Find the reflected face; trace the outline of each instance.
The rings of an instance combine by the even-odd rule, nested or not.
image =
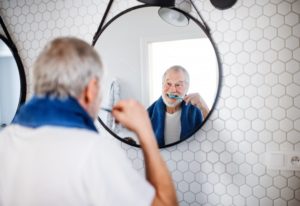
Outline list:
[[[162,90],[162,97],[165,104],[169,107],[174,107],[178,105],[178,104],[182,102],[182,99],[186,94],[188,89],[188,86],[185,75],[183,71],[179,71],[171,70],[167,72],[163,81]],[[180,98],[169,98],[173,96],[177,96],[182,98]]]

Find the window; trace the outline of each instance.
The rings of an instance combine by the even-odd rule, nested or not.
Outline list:
[[[209,108],[211,108],[215,98],[218,82],[218,67],[214,50],[210,41],[208,38],[199,38],[195,39],[191,39],[170,41],[160,41],[148,43],[148,57],[149,79],[149,105],[155,101],[161,95],[162,83],[162,77],[165,70],[174,65],[179,65],[184,67],[189,72],[190,78],[190,85],[188,93],[198,92],[206,102]]]

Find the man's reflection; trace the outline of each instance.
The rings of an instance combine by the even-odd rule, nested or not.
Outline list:
[[[162,96],[147,109],[150,117],[157,141],[160,147],[182,140],[186,139],[198,129],[202,122],[206,117],[209,111],[207,105],[198,93],[187,94],[189,86],[189,73],[181,66],[175,65],[165,71],[162,80]]]

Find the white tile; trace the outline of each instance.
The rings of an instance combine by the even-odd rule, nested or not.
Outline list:
[[[234,196],[234,200],[233,201],[235,205],[246,205],[246,201],[244,196],[240,195],[236,195],[238,196]]]
[[[213,143],[213,147],[214,151],[217,151],[215,152],[220,153],[224,151],[225,150],[225,146],[224,142],[220,141],[217,141]]]
[[[281,176],[278,176],[274,178],[274,186],[275,186],[280,189],[286,187],[287,185],[287,179],[286,179]]]
[[[207,195],[203,193],[199,193],[196,195],[196,199],[199,204],[204,205],[206,202],[207,204]]]
[[[219,195],[224,195],[226,191],[226,187],[222,184],[220,183],[218,183],[214,185],[214,192]]]
[[[232,159],[234,163],[241,164],[241,163],[245,162],[245,154],[244,154],[240,152],[236,152],[232,155]]]
[[[195,199],[196,199],[194,194],[191,192],[187,192],[185,193],[184,194],[184,200],[188,203],[193,203],[191,202],[195,201]]]
[[[178,184],[178,190],[181,192],[187,192],[189,188],[189,187],[188,183],[184,182],[185,181],[180,181]]]
[[[284,24],[284,16],[283,16],[279,14],[276,14],[272,16],[271,19],[271,25],[277,28]]]
[[[219,196],[215,195],[217,194],[211,193],[213,194],[208,195],[208,200],[210,203],[211,204],[215,205],[219,203],[220,199],[219,201]]]
[[[263,38],[259,40],[258,39],[257,45],[257,49],[260,51],[264,52],[268,50],[270,48],[271,44],[270,40]]]
[[[288,49],[284,48],[285,49],[281,49],[278,54],[278,59],[284,62],[287,62],[293,58],[294,55],[296,59],[296,54],[293,54],[293,51],[292,51]]]
[[[300,87],[300,86],[293,83],[294,84],[291,84],[286,87],[286,94],[290,95],[290,96],[294,97],[298,95],[299,95]]]
[[[290,4],[286,2],[281,2],[278,6],[278,13],[282,14],[283,15],[287,15],[290,11],[291,13],[291,4]]]
[[[261,199],[260,200],[260,205],[267,206],[273,206],[273,200],[270,199],[266,197],[265,197]]]
[[[219,159],[219,155],[215,152],[209,152],[207,155],[207,160],[212,163],[216,163]]]
[[[299,39],[294,36],[291,36],[285,39],[285,47],[291,50],[293,50],[297,48],[297,45],[299,45]]]
[[[196,173],[200,171],[200,164],[198,162],[194,161],[190,163],[189,168],[192,172]]]
[[[260,185],[262,185],[267,188],[271,186],[273,183],[272,177],[271,177],[268,175],[263,175],[265,176],[261,176],[259,181],[260,183]]]
[[[200,184],[196,182],[192,182],[190,185],[190,188],[191,192],[196,193],[194,194],[198,194],[201,190],[201,185]]]
[[[268,4],[263,7],[264,15],[268,16],[272,16],[276,13],[277,9],[275,5],[273,4]]]
[[[294,130],[287,133],[287,139],[290,143],[294,144],[300,142],[299,135],[300,137],[300,132],[298,132]]]
[[[237,174],[233,176],[233,183],[238,186],[244,185],[246,181],[246,180],[245,176],[240,174]]]
[[[270,23],[270,19],[266,16],[260,15],[262,16],[258,17],[257,22],[257,27],[262,28],[262,29],[269,25]]]
[[[247,185],[242,185],[240,188],[240,193],[243,197],[247,197],[251,195],[252,193],[251,187],[250,187]]]
[[[290,13],[286,15],[285,18],[285,23],[291,26],[293,26],[297,24],[298,22],[299,24],[299,14],[294,13]]]
[[[222,152],[220,155],[220,161],[226,164],[227,163],[228,163],[232,160],[231,155],[231,154],[225,151],[226,152]]]
[[[273,200],[278,198],[280,195],[280,190],[277,188],[273,186],[272,186],[268,188],[267,191],[267,196],[272,199],[273,199]]]
[[[232,163],[228,163],[226,166],[226,170],[229,174],[233,175],[238,173],[238,165],[236,163],[230,162]]]
[[[280,198],[278,200],[277,198],[274,202],[274,206],[287,206],[287,201]]]
[[[171,154],[172,159],[176,161],[182,160],[182,152],[175,150],[177,151],[173,151]]]
[[[230,196],[226,194],[224,195],[222,195],[221,198],[222,205],[227,206],[231,206],[233,201],[231,196]]]
[[[281,197],[285,200],[292,200],[294,197],[294,190],[291,189],[287,187],[285,189],[284,187],[281,191]]]
[[[275,27],[271,26],[267,26],[269,27],[264,28],[264,37],[269,40],[271,40],[276,37],[276,35],[277,31]]]
[[[205,183],[203,184],[202,185],[202,192],[206,193],[204,194],[209,194],[213,192],[213,185],[210,183]]]
[[[184,181],[190,184],[193,182],[194,182],[195,178],[195,174],[189,171],[188,171],[184,173],[183,178],[184,176]]]
[[[250,144],[247,142],[242,142],[239,144],[239,148],[240,152],[245,153],[247,153],[251,151],[251,144]]]
[[[182,172],[187,172],[188,170],[188,163],[184,161],[181,161],[177,162],[177,169]]]
[[[285,45],[283,44],[285,43],[283,39],[278,37],[277,37],[271,40],[271,48],[275,50],[275,51],[279,51],[283,49]]]
[[[272,111],[272,117],[276,119],[277,120],[285,119],[283,118],[287,115],[286,114],[285,110],[279,107],[278,107],[273,110]]]
[[[292,74],[293,74],[299,71],[298,69],[300,64],[300,63],[294,60],[292,60],[286,63],[286,71]],[[299,25],[299,29],[300,31],[300,27]]]
[[[172,177],[174,181],[179,182],[183,180],[183,174],[182,173],[178,171],[174,171],[172,174]]]
[[[183,153],[183,160],[190,162],[194,160],[194,153],[190,151],[186,151],[184,152]]]
[[[201,165],[202,170],[201,168],[202,172],[203,172],[207,174],[211,173],[212,171],[212,164],[208,162],[205,162],[202,164]]]
[[[254,143],[252,147],[252,151],[256,153],[256,154],[260,154],[264,152],[265,152],[265,145],[262,143],[258,141]]]
[[[219,178],[218,174],[217,174],[213,172],[213,173],[208,174],[208,182],[209,182],[214,185],[220,181]]]
[[[298,206],[300,203],[300,201],[295,199],[288,201],[288,206]]]
[[[247,197],[247,201],[246,199],[247,205],[258,206],[259,206],[259,199],[253,196]]]

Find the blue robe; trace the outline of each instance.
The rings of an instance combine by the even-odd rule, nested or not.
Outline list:
[[[201,125],[203,120],[203,116],[201,110],[195,106],[191,104],[186,105],[184,101],[181,104],[181,115],[180,119],[181,123],[181,128],[180,139],[181,141],[186,139],[192,135],[193,133],[199,129]],[[164,134],[165,122],[165,117],[166,107],[163,101],[162,97],[161,97],[156,101],[147,109],[152,125],[158,144],[160,147],[165,146]]]

